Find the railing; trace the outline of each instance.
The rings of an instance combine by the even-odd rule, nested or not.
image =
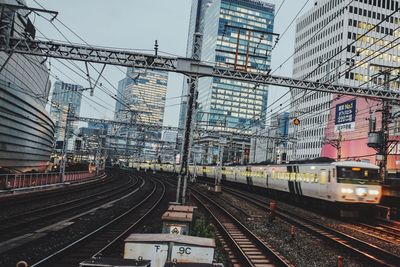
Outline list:
[[[56,184],[61,183],[61,177],[59,173],[25,173],[20,174],[6,174],[0,175],[0,190],[9,189],[7,190],[13,189],[33,187]],[[86,171],[80,171],[76,172],[65,172],[65,182],[74,182],[87,179],[92,178],[96,176],[96,172],[90,173]],[[100,171],[98,176],[101,176],[105,171]]]

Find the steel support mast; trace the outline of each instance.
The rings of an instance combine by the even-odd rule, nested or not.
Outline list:
[[[186,194],[188,170],[189,157],[190,153],[190,149],[192,141],[193,131],[193,114],[196,114],[197,90],[198,80],[199,76],[191,74],[189,77],[189,88],[187,104],[186,116],[184,132],[183,137],[183,142],[180,159],[180,170],[178,176],[177,192],[176,197],[176,202],[179,202],[180,194],[180,188],[183,179],[183,184],[181,204],[186,204]],[[200,61],[201,55],[201,51],[202,35],[199,33],[195,33],[193,37],[192,56],[193,61]]]
[[[63,183],[65,182],[65,173],[67,157],[68,142],[69,136],[69,128],[70,118],[70,114],[72,107],[72,103],[69,103],[67,108],[66,123],[64,131],[64,135],[61,153],[62,159],[61,157],[60,170],[60,182]]]

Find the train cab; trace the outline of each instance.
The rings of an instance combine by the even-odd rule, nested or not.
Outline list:
[[[379,172],[379,167],[369,163],[351,162],[347,162],[336,162],[331,164],[335,166],[334,171],[334,178],[336,198],[337,202],[366,203],[370,203],[379,204],[382,195],[381,188],[381,182]]]

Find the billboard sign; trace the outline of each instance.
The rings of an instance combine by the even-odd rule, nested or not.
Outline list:
[[[336,105],[335,122],[335,127],[334,131],[337,132],[343,132],[354,131],[355,127],[356,104],[356,100],[352,100],[339,104]]]

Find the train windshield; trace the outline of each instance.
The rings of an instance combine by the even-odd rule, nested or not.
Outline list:
[[[337,167],[337,174],[338,182],[341,183],[365,184],[380,184],[379,170],[375,169],[364,168],[354,167]]]

